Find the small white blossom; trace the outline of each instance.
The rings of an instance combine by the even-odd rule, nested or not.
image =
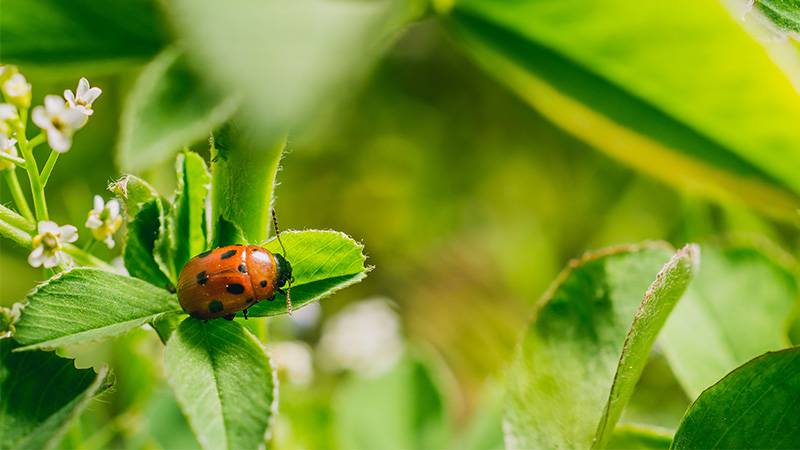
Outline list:
[[[18,156],[16,145],[16,139],[9,139],[5,133],[0,132],[0,153],[7,154],[13,156]],[[0,171],[13,168],[14,164],[13,162],[5,159],[0,159]]]
[[[13,105],[6,103],[0,103],[0,132],[7,135],[11,135],[13,130],[12,123],[18,119],[17,109]]]
[[[27,260],[31,266],[36,267],[44,266],[46,268],[51,268],[69,262],[69,257],[62,251],[62,244],[76,241],[78,237],[77,228],[71,225],[59,226],[55,223],[51,221],[40,221],[38,224],[38,234],[32,239],[33,249]]]
[[[72,143],[72,136],[74,132],[85,124],[87,116],[76,109],[68,107],[64,100],[57,96],[53,95],[47,95],[44,100],[44,106],[38,106],[33,109],[32,114],[32,119],[34,123],[46,132],[49,145],[56,151],[62,153],[68,151]]]
[[[79,81],[75,94],[70,90],[64,90],[64,96],[69,106],[81,112],[87,116],[93,115],[92,105],[95,100],[101,95],[102,91],[99,87],[91,87],[87,79],[83,77]]]
[[[317,351],[322,367],[331,370],[352,370],[362,375],[372,377],[384,373],[393,367],[400,359],[404,351],[400,319],[385,298],[373,298],[349,305],[326,322],[323,328]]]
[[[4,82],[2,86],[3,93],[6,99],[10,102],[21,108],[26,108],[30,106],[31,96],[31,86],[21,73],[15,73]]]
[[[94,207],[89,213],[85,226],[90,229],[95,239],[102,241],[106,244],[108,248],[113,248],[115,244],[113,237],[114,233],[119,229],[122,224],[123,220],[120,214],[120,206],[118,200],[114,199],[104,202],[101,196],[95,194],[94,201]]]
[[[310,347],[302,341],[283,341],[272,345],[270,355],[279,374],[284,376],[290,383],[298,385],[309,385],[313,379],[314,374],[312,353]]]

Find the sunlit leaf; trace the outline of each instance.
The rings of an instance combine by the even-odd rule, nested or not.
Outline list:
[[[245,118],[267,133],[276,135],[309,116],[323,105],[347,92],[348,81],[362,72],[391,41],[391,37],[412,17],[420,13],[423,3],[403,0],[350,1],[296,0],[290,2],[274,0],[259,1],[237,0],[228,1],[223,9],[217,2],[209,0],[179,0],[167,3],[171,19],[180,37],[186,40],[189,54],[198,67],[217,80],[222,89],[247,91]]]
[[[652,343],[668,315],[685,290],[697,263],[698,249],[689,245],[670,258],[671,251],[663,245],[646,244],[611,249],[589,254],[571,263],[545,297],[525,336],[509,375],[509,398],[505,420],[506,446],[511,449],[544,448],[604,448],[645,365]]]
[[[76,369],[73,360],[61,358],[50,352],[36,351],[19,353],[11,351],[17,346],[11,339],[2,339],[0,343],[0,416],[0,450],[21,449],[47,449],[55,446],[67,427],[89,404],[92,398],[110,387],[112,382],[107,368],[101,368],[97,374],[91,369]]]
[[[794,0],[754,0],[753,5],[773,22],[777,26],[781,29],[797,33],[800,32],[800,1]]]
[[[508,3],[488,0],[458,0],[449,15],[458,40],[483,67],[557,125],[609,155],[649,175],[718,200],[739,199],[764,212],[783,219],[793,219],[800,202],[800,137],[791,125],[800,121],[800,106],[794,86],[759,45],[738,25],[720,2],[699,3],[688,0],[664,2],[641,2],[632,0],[594,1],[558,1],[525,0]]]
[[[257,449],[264,443],[274,415],[277,385],[269,358],[258,340],[237,322],[221,320],[202,321],[187,317],[173,334],[167,344],[165,354],[165,365],[168,380],[184,413],[202,448],[209,450],[235,449],[240,450]]]
[[[666,430],[639,425],[625,424],[617,427],[614,432],[607,446],[610,449],[641,450],[666,450],[670,448],[672,437]]]
[[[177,186],[171,216],[170,227],[174,248],[174,265],[178,273],[190,258],[206,250],[208,245],[207,224],[205,219],[206,203],[209,194],[210,180],[210,175],[203,159],[197,154],[192,151],[179,154],[176,162],[177,176]]]
[[[171,158],[180,149],[208,136],[211,131],[225,121],[236,111],[238,100],[229,92],[211,87],[187,67],[180,51],[172,48],[163,52],[145,68],[129,95],[121,122],[118,155],[120,165],[127,170],[140,170]]]
[[[779,449],[800,448],[800,423],[797,419],[800,394],[800,348],[789,349],[765,354],[754,359],[733,371],[720,381],[702,393],[687,412],[674,438],[672,449]]]
[[[51,348],[114,336],[152,321],[168,313],[181,311],[176,297],[168,292],[138,279],[94,269],[79,268],[58,275],[38,287],[27,296],[28,302],[16,327],[15,339],[27,350],[41,348]]]
[[[166,232],[162,199],[154,198],[145,204],[132,220],[128,222],[126,238],[123,254],[123,260],[128,273],[132,276],[146,281],[156,286],[166,288],[174,284],[168,275],[170,270],[161,263],[164,258],[156,259],[156,243],[159,237]]]
[[[365,265],[366,261],[362,245],[343,233],[327,230],[308,230],[304,231],[286,231],[280,235],[286,249],[286,258],[292,264],[295,281],[291,289],[292,302],[295,309],[328,296],[339,290],[363,280],[371,268]],[[285,297],[279,293],[273,301],[261,301],[249,309],[251,316],[268,316],[287,313]],[[284,253],[277,239],[272,239],[263,246],[274,253]]]
[[[722,245],[703,245],[703,263],[687,293],[665,325],[660,338],[665,353],[675,374],[690,397],[695,399],[704,390],[736,367],[769,350],[778,350],[789,345],[786,326],[795,307],[800,293],[796,276],[791,269],[768,253],[753,246]]]

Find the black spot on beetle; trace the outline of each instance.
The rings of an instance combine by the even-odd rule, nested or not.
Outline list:
[[[237,295],[242,294],[245,290],[244,286],[241,284],[236,283],[226,284],[226,289],[229,293]]]
[[[261,280],[259,284],[260,284],[260,287],[265,288],[267,285],[267,281],[265,280]]]
[[[222,302],[218,300],[212,300],[208,305],[208,309],[210,313],[217,313],[223,310],[224,307]]]
[[[210,250],[203,252],[197,255],[196,257],[201,258],[203,258],[209,255],[213,250]]]
[[[201,285],[205,285],[208,280],[208,276],[206,272],[202,271],[197,274],[196,279],[197,277],[197,283]]]
[[[247,273],[247,266],[245,264],[241,264],[238,266],[238,270],[242,273]]]
[[[221,254],[220,259],[224,260],[233,256],[237,253],[237,250],[233,249],[231,250],[229,250]]]

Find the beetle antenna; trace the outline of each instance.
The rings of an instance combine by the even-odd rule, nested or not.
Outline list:
[[[286,250],[284,246],[280,237],[281,232],[279,228],[278,221],[275,209],[273,207],[272,211],[272,215],[273,223],[276,235],[276,237],[283,251],[283,256],[287,258]]]
[[[291,291],[292,281],[294,280],[293,277],[288,282],[287,290],[286,291],[286,295],[287,311],[290,317],[291,315],[292,317],[292,311],[293,311],[291,299]]]

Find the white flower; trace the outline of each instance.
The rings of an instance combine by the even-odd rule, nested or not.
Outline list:
[[[64,96],[69,106],[81,112],[87,116],[93,115],[92,104],[101,94],[102,90],[97,87],[90,87],[88,80],[83,77],[79,81],[75,94],[70,90],[64,90]]]
[[[272,345],[270,355],[280,375],[285,375],[286,380],[293,384],[300,385],[308,385],[312,381],[314,376],[312,355],[310,347],[302,341],[284,341]]]
[[[113,239],[113,235],[120,227],[123,221],[120,215],[120,206],[118,200],[114,199],[110,200],[105,204],[101,196],[95,194],[94,199],[94,207],[89,213],[85,226],[90,229],[95,239],[102,241],[106,244],[108,248],[113,248],[115,244]]]
[[[2,86],[3,93],[7,100],[12,103],[21,108],[26,108],[30,106],[31,96],[31,86],[21,73],[15,73],[4,82]]]
[[[16,145],[16,139],[9,139],[5,133],[0,132],[0,153],[7,154],[13,156],[18,156]],[[0,159],[0,171],[2,170],[9,169],[14,167],[14,162],[4,159]]]
[[[54,95],[47,95],[44,100],[44,106],[38,106],[33,109],[32,114],[32,119],[34,123],[46,132],[49,145],[56,151],[62,153],[68,151],[71,145],[73,132],[82,127],[87,120],[87,116],[76,109],[69,108],[62,98]]]
[[[402,356],[404,349],[399,318],[386,299],[374,298],[349,305],[326,322],[324,326],[317,353],[320,357],[322,366],[327,369],[334,370],[348,369],[367,376],[376,376],[390,370]]]
[[[12,105],[7,103],[0,103],[0,133],[6,134],[7,136],[12,134],[13,129],[12,124],[14,121],[18,120],[18,116],[16,108]]]
[[[51,268],[68,262],[69,258],[62,250],[62,244],[76,241],[78,237],[76,227],[71,225],[67,225],[60,227],[55,223],[51,221],[40,221],[38,224],[38,234],[32,239],[33,249],[27,260],[31,266],[36,267],[44,266],[46,268]]]

